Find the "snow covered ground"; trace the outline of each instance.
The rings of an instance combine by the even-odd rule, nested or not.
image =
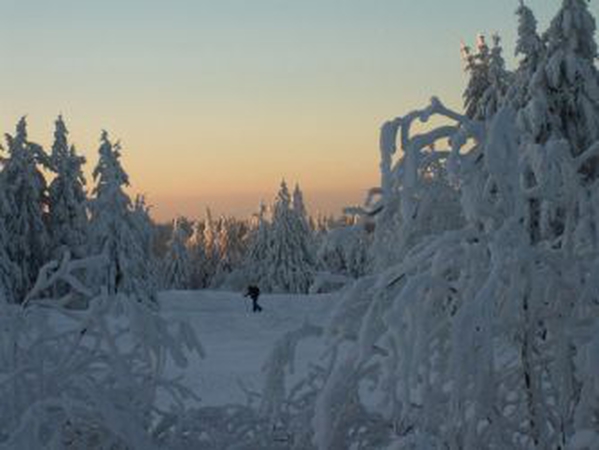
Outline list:
[[[240,382],[251,391],[259,392],[262,388],[262,366],[277,339],[286,332],[300,327],[307,320],[316,325],[324,324],[336,301],[336,295],[261,295],[259,302],[264,309],[263,313],[252,313],[250,300],[242,297],[242,293],[214,291],[170,291],[159,294],[163,315],[168,319],[183,319],[192,324],[206,352],[204,360],[193,360],[183,374],[187,386],[200,397],[204,406],[238,403],[246,403],[247,398],[240,386]],[[298,358],[299,366],[310,357],[317,357],[323,349],[316,340],[308,340],[299,347]]]

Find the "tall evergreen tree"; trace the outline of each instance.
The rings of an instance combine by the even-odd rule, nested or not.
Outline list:
[[[592,191],[578,191],[575,199],[573,189],[575,179],[572,175],[564,173],[563,160],[571,160],[572,166],[589,187],[599,175],[599,158],[591,152],[584,155],[599,140],[599,74],[594,64],[597,48],[594,38],[595,21],[589,11],[587,2],[583,0],[564,0],[561,7],[544,36],[547,48],[528,84],[529,100],[519,114],[519,125],[523,132],[523,149],[528,168],[524,176],[524,186],[529,192],[529,207],[527,218],[530,237],[534,243],[542,240],[557,243],[572,219],[566,219],[567,211],[574,207],[586,229],[593,229],[597,226],[591,206],[595,202]],[[561,189],[561,195],[549,197],[547,193],[555,190],[560,184],[572,186],[569,190]]]
[[[169,248],[165,259],[163,284],[166,289],[175,289],[182,290],[190,288],[191,276],[191,265],[187,245],[188,235],[187,231],[180,220],[175,220],[173,226],[172,236],[169,244]]]
[[[314,232],[314,229],[311,225],[307,209],[305,205],[303,193],[298,183],[296,185],[293,193],[292,202],[292,208],[299,219],[299,225],[301,226],[301,230],[299,230],[299,234],[306,236],[307,244],[313,261],[317,261],[317,247],[316,236]]]
[[[206,211],[206,218],[204,222],[203,234],[204,236],[203,242],[204,244],[205,266],[206,285],[210,285],[214,276],[220,257],[217,238],[218,236],[218,224],[213,218],[211,210],[208,208]]]
[[[156,251],[157,227],[150,215],[150,207],[147,203],[145,195],[137,194],[133,206],[132,216],[135,230],[138,237],[137,240],[140,242],[142,255],[146,263],[148,273],[147,277],[149,285],[152,290],[157,290],[159,282],[159,261],[156,255]]]
[[[544,52],[544,44],[537,31],[537,21],[532,10],[525,4],[523,0],[520,0],[520,4],[516,12],[518,19],[518,32],[515,51],[516,55],[521,55],[523,58],[520,63],[520,67],[536,68]]]
[[[492,37],[493,45],[490,49],[484,35],[478,35],[476,53],[472,53],[470,47],[462,46],[462,54],[466,65],[465,69],[469,76],[469,81],[466,89],[463,94],[464,104],[467,116],[478,120],[483,120],[494,115],[500,107],[508,89],[510,82],[511,74],[506,68],[502,52],[501,39],[497,34]]]
[[[599,139],[599,75],[594,63],[597,53],[597,46],[594,39],[596,27],[595,21],[588,9],[587,0],[564,0],[561,7],[544,36],[547,46],[546,56],[538,67],[530,83],[531,100],[528,104],[522,121],[534,142],[543,144],[552,138],[564,138],[570,143],[572,156],[580,155]],[[587,168],[587,172],[595,173],[595,167]]]
[[[539,35],[537,29],[537,21],[531,9],[521,0],[516,13],[518,17],[518,34],[516,43],[515,54],[521,57],[518,68],[515,74],[514,81],[508,95],[513,104],[516,109],[522,108],[530,99],[529,90],[529,83],[532,76],[536,70],[544,55],[545,49],[543,41]]]
[[[265,287],[268,283],[267,279],[269,271],[267,265],[269,262],[269,255],[271,244],[271,228],[266,216],[267,214],[267,208],[265,204],[261,203],[259,212],[256,214],[249,239],[249,248],[244,263],[245,276],[249,283]]]
[[[221,287],[226,286],[229,276],[235,271],[242,267],[247,249],[247,228],[244,222],[231,218],[222,218],[219,222],[219,230],[217,240],[219,258],[212,284],[216,287]]]
[[[85,180],[82,170],[85,161],[84,157],[77,155],[75,148],[68,145],[68,131],[62,117],[60,115],[55,123],[54,141],[50,158],[51,166],[56,175],[49,187],[49,215],[48,219],[51,244],[52,257],[59,258],[65,250],[69,250],[74,256],[83,257],[85,252],[84,247],[88,239],[88,232],[87,199],[85,189]]]
[[[110,293],[123,293],[136,296],[141,300],[149,300],[153,298],[152,282],[150,278],[150,271],[143,240],[139,234],[130,198],[124,190],[129,184],[128,176],[123,169],[120,162],[120,143],[113,144],[109,139],[108,134],[105,130],[101,136],[98,162],[93,174],[96,184],[90,206],[91,214],[91,252],[98,254],[103,253],[109,260],[104,280]]]
[[[306,293],[313,282],[316,264],[310,235],[306,233],[306,229],[301,223],[300,217],[292,207],[290,193],[284,180],[275,201],[272,228],[272,239],[266,265],[269,271],[267,288],[272,291],[279,292]]]
[[[194,225],[192,234],[188,241],[187,245],[191,268],[191,280],[190,284],[192,289],[201,289],[208,286],[209,278],[210,275],[208,271],[204,230],[205,228],[205,222],[197,221]]]
[[[16,290],[17,286],[16,284],[20,278],[20,267],[12,261],[9,252],[9,234],[6,226],[8,214],[10,213],[9,203],[5,196],[3,173],[0,172],[0,185],[3,189],[0,189],[0,304],[4,302],[14,303],[22,299],[17,297],[18,293]]]
[[[6,134],[8,157],[4,159],[4,167],[2,173],[2,189],[5,193],[6,205],[3,218],[8,240],[8,257],[19,266],[19,272],[14,281],[15,298],[22,299],[37,277],[39,269],[46,261],[49,251],[49,242],[45,219],[48,205],[47,188],[45,179],[39,168],[39,164],[48,166],[48,159],[41,146],[28,141],[26,120],[24,116],[17,124],[15,135]]]
[[[308,216],[306,207],[304,201],[303,193],[300,188],[299,184],[296,184],[293,194],[293,208],[296,213],[307,222],[307,216]]]
[[[467,116],[471,118],[478,119],[484,118],[481,109],[481,101],[490,85],[489,74],[489,65],[490,51],[485,39],[484,35],[479,35],[477,39],[477,45],[476,52],[472,54],[472,49],[468,46],[462,45],[462,56],[465,63],[465,70],[469,76],[469,80],[466,88],[463,94],[464,106]]]
[[[506,68],[503,56],[503,49],[501,43],[501,37],[496,34],[492,36],[493,44],[488,57],[488,80],[489,84],[480,100],[479,109],[479,116],[487,118],[492,117],[500,108],[507,92],[512,78],[510,73]]]

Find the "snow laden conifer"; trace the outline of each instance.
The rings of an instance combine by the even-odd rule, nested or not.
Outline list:
[[[530,81],[531,98],[522,115],[521,122],[535,143],[543,144],[552,139],[565,138],[571,147],[572,156],[577,157],[586,151],[599,137],[599,77],[594,62],[597,55],[597,47],[594,38],[596,27],[595,20],[588,10],[588,3],[584,0],[564,0],[561,7],[544,36],[547,46],[546,54]],[[591,162],[585,169],[588,176],[595,177],[595,167]]]
[[[220,258],[218,243],[218,222],[214,220],[211,210],[208,208],[206,211],[206,216],[203,229],[203,237],[205,260],[205,272],[206,286],[211,284],[217,269],[218,262]]]
[[[476,53],[472,53],[471,47],[462,46],[462,53],[465,64],[465,69],[469,76],[469,81],[463,96],[466,115],[472,119],[482,120],[493,115],[499,108],[509,86],[511,75],[506,69],[500,38],[497,34],[492,37],[493,47],[489,47],[484,35],[479,35],[477,39]]]
[[[310,219],[304,200],[304,196],[299,184],[296,183],[292,198],[292,209],[299,218],[302,229],[303,227],[302,234],[308,235],[308,241],[312,255],[312,259],[316,261],[316,254],[317,250],[316,239],[314,229],[311,225]]]
[[[61,115],[55,122],[54,141],[50,158],[51,168],[56,174],[49,187],[49,211],[48,220],[51,243],[51,253],[53,257],[59,259],[65,251],[69,251],[74,256],[83,258],[88,235],[87,199],[85,189],[85,180],[82,170],[85,161],[84,157],[77,155],[75,148],[68,145],[68,130]]]
[[[191,278],[191,264],[187,246],[188,234],[182,225],[181,221],[177,219],[173,224],[173,229],[164,263],[164,278],[163,285],[165,289],[173,289],[182,290],[190,288]]]
[[[465,65],[465,70],[469,76],[469,80],[466,88],[463,94],[464,106],[467,117],[478,119],[482,118],[480,105],[482,99],[490,85],[489,74],[489,60],[490,52],[484,35],[478,35],[475,53],[473,53],[471,47],[466,45],[462,45],[462,55]]]
[[[300,217],[293,208],[290,194],[285,182],[283,180],[275,202],[272,224],[272,237],[270,249],[265,264],[269,271],[264,289],[275,292],[296,293],[307,293],[313,281],[315,270],[315,262],[311,237],[306,228],[302,223]]]
[[[593,212],[596,208],[596,195],[592,189],[575,192],[571,189],[561,189],[561,195],[546,195],[558,186],[571,185],[576,177],[582,177],[590,188],[599,175],[599,162],[597,141],[599,137],[599,74],[594,64],[597,48],[594,38],[595,22],[585,1],[565,1],[545,34],[547,49],[544,57],[529,81],[530,100],[519,113],[519,126],[522,130],[525,143],[523,150],[527,169],[524,175],[524,183],[529,193],[529,204],[527,220],[532,241],[549,241],[559,245],[566,231],[568,210],[575,206],[578,219],[576,238],[582,247],[586,246],[586,242],[593,239],[589,230],[594,229],[597,222]]]
[[[219,258],[214,277],[211,284],[216,287],[228,287],[238,289],[244,288],[240,284],[241,270],[247,249],[247,227],[244,222],[233,218],[227,218],[223,217],[219,222],[219,231],[217,237],[217,241]]]
[[[307,210],[304,201],[303,193],[300,188],[299,184],[296,184],[294,189],[292,201],[292,205],[293,209],[300,218],[307,228],[309,227],[308,216]]]
[[[516,108],[522,108],[529,100],[529,83],[532,76],[536,70],[544,55],[545,47],[543,41],[539,35],[537,29],[537,21],[532,10],[521,0],[520,4],[516,12],[518,19],[518,32],[515,51],[516,56],[520,56],[521,58],[513,80],[514,82],[512,86],[509,90],[508,96]]]
[[[530,69],[529,74],[536,68],[543,55],[544,49],[544,44],[537,31],[537,21],[532,10],[521,0],[516,13],[518,17],[518,32],[515,53],[523,58],[520,63],[520,67]]]
[[[159,277],[160,273],[159,261],[157,257],[155,248],[157,237],[157,230],[156,225],[152,219],[150,212],[151,206],[147,204],[146,196],[142,194],[138,194],[135,198],[132,213],[132,217],[137,238],[141,245],[141,252],[147,264],[148,272],[148,282],[152,290],[156,290],[160,281]]]
[[[512,74],[506,68],[500,36],[496,34],[492,35],[493,45],[490,50],[488,61],[488,77],[489,85],[480,100],[479,108],[481,117],[491,117],[500,109],[512,80]]]
[[[188,241],[187,245],[191,268],[191,289],[201,289],[208,286],[208,279],[210,274],[208,272],[205,239],[204,233],[205,223],[198,220],[194,225],[192,234]]]
[[[3,187],[0,191],[0,282],[0,305],[4,303],[15,303],[19,301],[18,294],[15,283],[19,280],[20,272],[20,267],[11,260],[9,252],[9,234],[6,225],[6,218],[10,211],[9,204],[5,196],[5,191]],[[0,171],[0,186],[3,186],[2,173]]]
[[[103,254],[108,258],[109,263],[101,281],[106,286],[110,294],[119,293],[136,296],[144,301],[153,299],[152,283],[150,279],[149,261],[146,256],[143,240],[140,235],[130,198],[124,190],[129,184],[129,179],[120,162],[121,152],[120,144],[111,142],[105,130],[101,135],[98,162],[93,174],[96,185],[93,191],[94,196],[90,202],[91,218],[91,254]]]
[[[17,124],[15,135],[6,134],[7,155],[4,159],[1,181],[6,201],[3,220],[7,235],[8,249],[8,257],[19,266],[19,270],[15,277],[13,286],[16,298],[21,299],[31,287],[37,276],[38,271],[46,261],[49,251],[49,239],[46,224],[46,213],[48,205],[47,186],[44,176],[40,170],[39,165],[49,166],[48,157],[40,146],[28,140],[26,120],[24,116]]]
[[[245,278],[249,284],[253,284],[265,287],[268,283],[269,268],[266,266],[269,262],[269,258],[271,243],[271,226],[267,219],[267,208],[265,204],[261,202],[259,212],[255,215],[249,237],[249,245],[247,254],[244,263],[244,270]]]

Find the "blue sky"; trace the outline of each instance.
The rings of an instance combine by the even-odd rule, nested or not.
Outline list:
[[[147,192],[161,219],[177,214],[200,215],[208,204],[219,212],[243,215],[255,208],[261,198],[270,199],[282,177],[302,185],[313,208],[328,212],[340,209],[343,204],[360,202],[363,191],[377,182],[377,135],[380,122],[426,103],[431,95],[440,95],[448,104],[459,107],[464,80],[459,52],[460,41],[472,42],[479,32],[502,34],[508,59],[512,60],[517,1],[435,0],[217,0],[143,0],[0,0],[0,54],[4,65],[0,75],[0,131],[11,131],[18,117],[28,113],[32,138],[46,145],[50,140],[54,117],[61,111],[70,125],[72,139],[93,164],[100,130],[105,128],[123,141],[126,167],[132,176],[133,190]],[[561,0],[528,0],[544,29]],[[599,9],[594,2],[590,8],[596,15]]]

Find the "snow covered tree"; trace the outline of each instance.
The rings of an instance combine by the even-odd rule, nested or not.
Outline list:
[[[465,63],[465,70],[469,76],[469,80],[466,89],[463,94],[464,106],[467,117],[479,119],[484,117],[481,113],[481,101],[490,85],[489,74],[489,60],[490,52],[484,35],[479,35],[477,39],[477,44],[476,53],[472,53],[472,49],[468,46],[462,44],[462,56]]]
[[[31,449],[50,448],[58,450],[93,448],[98,449],[146,449],[177,448],[163,442],[164,436],[176,432],[174,423],[187,416],[189,401],[194,397],[181,382],[166,371],[164,361],[168,360],[183,370],[191,358],[202,356],[203,351],[192,328],[186,323],[164,317],[146,304],[124,295],[109,296],[105,289],[86,284],[107,260],[100,256],[71,261],[66,253],[60,264],[53,261],[42,268],[34,289],[29,294],[24,305],[0,305],[0,396],[2,400],[0,411],[0,447],[8,449]],[[65,295],[59,298],[48,297],[46,293],[57,292],[55,282],[68,288]],[[69,307],[73,301],[82,301],[90,307],[74,314]]]
[[[55,123],[54,142],[50,159],[52,169],[56,174],[49,187],[49,207],[48,224],[51,242],[51,254],[56,258],[60,258],[65,251],[70,251],[73,256],[83,257],[88,235],[87,199],[85,189],[85,180],[82,170],[86,158],[77,155],[75,148],[68,145],[68,131],[62,117],[60,115]]]
[[[515,51],[516,56],[521,56],[519,66],[515,74],[513,86],[509,90],[508,96],[516,108],[520,108],[524,106],[529,99],[529,83],[532,76],[537,69],[538,65],[544,56],[545,47],[543,41],[539,35],[537,29],[537,21],[532,10],[525,5],[523,0],[521,0],[516,13],[518,17],[518,34]]]
[[[506,69],[502,53],[501,39],[498,35],[493,35],[493,45],[490,49],[483,34],[477,37],[477,46],[476,53],[472,54],[470,47],[466,46],[462,47],[463,58],[466,64],[465,68],[470,77],[467,87],[463,95],[466,115],[471,118],[482,120],[493,115],[499,108],[509,87],[511,75]]]
[[[312,260],[316,261],[317,246],[315,233],[314,229],[311,225],[307,209],[304,202],[304,196],[299,184],[296,184],[294,190],[292,198],[292,208],[296,215],[299,217],[301,226],[305,229],[301,233],[307,236],[307,240],[310,247],[310,251],[312,255]]]
[[[362,224],[358,224],[333,228],[323,238],[318,250],[318,259],[323,269],[332,274],[338,274],[356,278],[366,275],[369,268],[370,252],[370,237]]]
[[[218,262],[212,283],[213,287],[229,287],[237,289],[242,288],[239,284],[242,280],[238,280],[238,272],[242,267],[247,249],[247,227],[244,222],[233,218],[226,218],[222,217],[220,221],[217,241],[219,258]]]
[[[24,295],[31,287],[37,276],[38,271],[46,261],[49,251],[49,240],[46,225],[46,215],[48,206],[47,185],[44,177],[38,165],[48,166],[48,159],[41,146],[28,141],[26,120],[24,116],[17,124],[15,135],[6,134],[7,149],[8,156],[3,160],[4,165],[1,178],[2,188],[6,201],[6,208],[3,208],[3,222],[7,233],[8,253],[9,258],[19,266],[19,272],[15,278],[13,286],[15,294],[14,298],[22,299]]]
[[[265,265],[269,263],[269,255],[271,243],[271,227],[267,219],[267,208],[265,204],[261,202],[259,213],[255,216],[255,221],[250,232],[249,241],[249,248],[243,264],[247,284],[255,284],[259,286],[264,286],[268,283],[267,278],[270,269]]]
[[[537,21],[532,10],[526,6],[523,0],[521,0],[516,13],[518,17],[518,33],[515,51],[516,55],[521,55],[520,68],[525,68],[529,69],[529,74],[533,73],[541,59],[544,52],[544,44],[537,31]]]
[[[381,200],[373,207],[378,221],[390,204],[396,207],[397,224],[418,239],[378,274],[360,279],[344,293],[326,329],[332,360],[312,406],[312,442],[321,450],[336,448],[387,448],[395,450],[510,448],[589,450],[596,444],[599,413],[599,360],[591,354],[599,349],[599,234],[599,187],[587,167],[599,150],[594,142],[592,96],[597,77],[585,81],[583,50],[594,48],[591,35],[572,31],[591,28],[586,2],[565,0],[548,33],[548,50],[529,80],[531,98],[520,111],[510,102],[503,103],[493,116],[475,120],[451,110],[435,99],[425,108],[389,122],[382,128]],[[429,175],[425,168],[435,159],[445,171],[447,183],[437,191],[457,193],[462,221],[420,236]],[[427,122],[434,116],[448,122],[423,134],[410,133],[415,121]],[[586,127],[588,147],[579,150]],[[566,66],[576,69],[570,85]],[[569,44],[577,51],[564,56]],[[396,165],[391,159],[400,144]],[[570,30],[557,40],[558,31]]]
[[[599,175],[599,159],[596,148],[599,135],[599,74],[594,64],[597,48],[594,38],[595,22],[589,11],[586,1],[565,1],[545,34],[547,49],[543,58],[529,81],[530,99],[523,109],[519,111],[519,126],[523,131],[523,139],[526,143],[523,148],[527,169],[524,175],[524,182],[530,194],[527,218],[530,236],[533,241],[560,241],[565,231],[567,210],[574,204],[578,210],[581,234],[585,234],[584,229],[592,229],[596,221],[593,217],[593,193],[589,190],[575,194],[577,198],[554,195],[545,199],[541,198],[549,185],[556,185],[555,177],[565,183],[564,177],[583,177],[590,186]],[[556,173],[565,167],[560,161],[574,158],[574,174]]]
[[[381,186],[371,190],[365,209],[357,211],[369,220],[374,219],[374,236],[371,248],[371,264],[374,272],[379,272],[394,264],[400,262],[411,249],[421,244],[434,235],[463,226],[463,213],[460,206],[459,193],[455,184],[451,181],[447,165],[449,152],[435,149],[434,143],[445,138],[450,138],[455,131],[455,127],[449,126],[435,129],[422,136],[411,136],[411,127],[413,123],[420,120],[419,112],[415,111],[405,117],[385,123],[381,129],[380,143],[381,161]],[[402,153],[398,152],[395,138],[398,132],[402,132]]]
[[[16,296],[20,293],[17,293],[15,284],[20,276],[20,267],[11,260],[9,252],[9,235],[6,224],[5,218],[10,210],[8,202],[5,196],[5,190],[0,188],[0,280],[0,304],[6,303],[17,303],[23,299]],[[0,171],[0,186],[4,185],[2,179],[3,175]]]
[[[201,289],[208,286],[208,279],[210,275],[207,270],[207,258],[206,254],[204,230],[205,225],[203,222],[197,221],[194,225],[192,234],[188,241],[187,245],[191,269],[191,289]]]
[[[488,73],[489,85],[480,101],[479,107],[481,116],[487,117],[491,117],[500,109],[512,80],[512,74],[506,69],[505,62],[502,54],[503,52],[500,36],[496,34],[492,36],[493,44],[490,52],[488,64]]]
[[[308,215],[306,207],[304,201],[303,193],[300,188],[299,184],[296,184],[293,194],[292,206],[294,210],[306,224],[308,227]]]
[[[150,215],[150,207],[147,203],[146,196],[138,193],[133,204],[133,217],[145,256],[149,259],[153,258],[153,252],[155,232],[155,228],[154,223]]]
[[[109,263],[102,283],[106,285],[109,293],[117,293],[134,294],[143,300],[152,300],[154,295],[150,269],[146,254],[147,250],[144,240],[140,234],[129,196],[123,189],[130,184],[128,177],[120,164],[121,150],[119,143],[113,144],[109,139],[108,134],[105,130],[101,136],[98,162],[93,174],[96,185],[93,191],[94,196],[90,203],[91,217],[91,240],[90,253],[95,254],[103,254],[108,258]]]
[[[211,210],[208,208],[206,211],[206,216],[203,229],[203,238],[205,261],[205,268],[206,286],[210,285],[215,274],[220,257],[217,238],[218,238],[218,224],[213,218]]]
[[[189,289],[191,281],[191,264],[188,252],[187,245],[188,236],[187,231],[179,220],[175,220],[173,226],[172,236],[169,244],[169,248],[164,263],[164,269],[163,286],[167,289],[176,289],[180,290]]]
[[[584,0],[565,0],[544,36],[547,46],[546,54],[530,82],[531,99],[523,113],[522,124],[534,142],[542,144],[553,138],[565,138],[571,146],[572,156],[577,157],[584,153],[599,137],[599,77],[594,61],[597,55],[597,46],[593,37],[596,29],[595,21],[588,9],[588,3]],[[595,166],[586,166],[587,176],[595,178]]]
[[[147,203],[145,195],[139,194],[135,198],[132,213],[132,217],[138,241],[141,243],[141,252],[147,264],[148,276],[148,282],[153,290],[158,289],[160,272],[159,261],[155,251],[157,235],[157,228],[150,215],[150,211],[151,207]]]
[[[271,232],[272,238],[269,252],[265,264],[268,269],[268,274],[265,280],[266,285],[259,286],[264,290],[276,292],[301,293],[307,293],[313,279],[316,266],[310,234],[308,234],[306,227],[302,224],[300,216],[292,209],[291,198],[286,183],[283,181],[275,202]]]

